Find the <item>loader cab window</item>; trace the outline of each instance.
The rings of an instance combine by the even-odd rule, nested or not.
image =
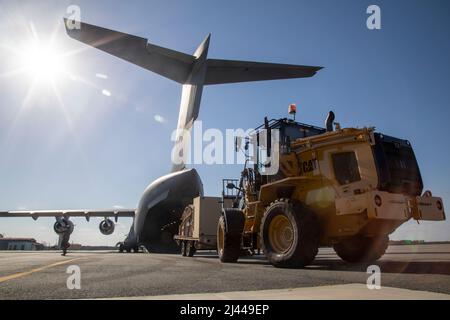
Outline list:
[[[356,156],[354,152],[343,152],[341,153],[337,153],[332,155],[333,165],[335,176],[337,181],[342,185],[348,184],[353,182],[360,181],[361,179],[360,175],[357,161]]]

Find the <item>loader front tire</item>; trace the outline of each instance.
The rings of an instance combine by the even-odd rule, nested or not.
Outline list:
[[[260,233],[262,237],[262,246],[268,260],[274,267],[289,268],[301,268],[310,264],[314,259],[317,254],[320,240],[320,231],[319,222],[316,214],[300,202],[283,199],[280,199],[269,205],[265,212],[262,220]]]
[[[224,263],[236,263],[240,255],[241,234],[236,233],[232,233],[226,230],[225,217],[222,215],[219,220],[218,224],[217,233],[217,249],[220,261]]]

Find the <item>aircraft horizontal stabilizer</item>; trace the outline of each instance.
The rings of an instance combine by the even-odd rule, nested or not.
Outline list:
[[[192,64],[195,60],[194,56],[158,46],[148,43],[147,39],[81,22],[79,29],[68,29],[67,19],[64,18],[67,34],[71,37],[79,41],[115,56],[175,81],[184,84],[187,80],[191,70]]]
[[[201,56],[209,44],[209,36],[195,53],[191,55],[149,43],[147,39],[124,33],[77,21],[80,25],[80,29],[68,29],[67,19],[64,19],[68,35],[77,40],[163,76],[182,84],[205,85],[284,79],[303,78],[315,75],[323,67],[258,62],[210,59]],[[206,72],[204,81],[192,76],[195,64],[200,59],[206,61]]]
[[[282,79],[312,77],[323,67],[308,66],[281,64],[241,61],[210,59],[208,59],[207,64],[207,70],[205,80],[205,85],[244,82]]]

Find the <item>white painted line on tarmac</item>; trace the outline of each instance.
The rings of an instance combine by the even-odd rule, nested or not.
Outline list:
[[[147,296],[133,297],[107,298],[117,300],[450,300],[450,295],[438,293],[389,287],[383,287],[380,289],[369,290],[365,284],[356,284],[351,284],[324,286],[282,289],[251,291],[243,291],[215,293],[182,294],[174,295]]]

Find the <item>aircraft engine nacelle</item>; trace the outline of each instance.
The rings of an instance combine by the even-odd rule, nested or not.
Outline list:
[[[59,235],[60,235],[67,232],[70,234],[72,233],[74,229],[74,225],[73,222],[65,218],[64,218],[56,221],[54,225],[54,231]]]
[[[106,220],[101,221],[99,225],[99,229],[102,234],[105,235],[110,235],[114,232],[115,226],[115,225],[113,221],[109,219],[104,219]]]

